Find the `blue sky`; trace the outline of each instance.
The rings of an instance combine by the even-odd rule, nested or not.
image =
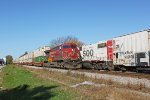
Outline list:
[[[32,51],[37,48],[44,45],[49,45],[50,41],[59,37],[70,35],[78,38],[87,44],[95,43],[96,42],[102,40],[110,39],[117,36],[150,28],[150,0],[0,0],[0,58],[9,54],[15,58],[17,57],[26,51]]]

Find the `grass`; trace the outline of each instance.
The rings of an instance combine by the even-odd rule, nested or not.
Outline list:
[[[3,90],[0,91],[0,99],[5,100],[26,100],[24,99],[31,100],[81,100],[150,100],[150,95],[148,95],[142,90],[146,88],[145,87],[142,83],[134,87],[138,87],[138,89],[134,89],[133,87],[130,83],[127,85],[120,85],[116,83],[115,84],[112,80],[98,79],[94,79],[87,77],[83,74],[73,74],[69,71],[66,73],[64,73],[49,71],[45,69],[34,69],[30,68],[11,66],[13,65],[9,66],[8,66],[3,69],[3,85],[2,83]],[[92,86],[88,85],[81,85],[75,88],[72,88],[71,86],[85,81],[91,81],[98,84],[106,84],[101,87]],[[1,97],[5,97],[4,99],[2,98]]]
[[[3,81],[1,85],[3,88],[4,89],[0,90],[0,100],[68,100],[73,99],[71,98],[77,99],[78,96],[72,92],[69,92],[63,88],[57,83],[49,80],[42,79],[37,77],[32,73],[31,72],[20,67],[17,67],[13,65],[7,65],[3,70],[1,74],[3,74]]]

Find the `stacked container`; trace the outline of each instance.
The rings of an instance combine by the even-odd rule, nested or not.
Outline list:
[[[41,47],[37,49],[33,52],[34,60],[35,64],[37,62],[38,63],[42,63],[40,62],[46,61],[46,56],[45,51],[50,50],[50,47],[46,46],[42,47]]]
[[[33,62],[33,52],[29,52],[27,55],[27,63],[30,64]]]

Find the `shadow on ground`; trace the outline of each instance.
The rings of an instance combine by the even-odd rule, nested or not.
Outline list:
[[[53,97],[55,96],[54,93],[53,94],[51,90],[57,87],[58,86],[53,86],[47,87],[41,86],[33,88],[30,88],[29,85],[22,85],[20,86],[19,86],[15,88],[8,90],[1,90],[0,93],[0,100],[48,100]]]

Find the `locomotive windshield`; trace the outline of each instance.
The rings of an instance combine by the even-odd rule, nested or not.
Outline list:
[[[76,48],[76,46],[74,45],[64,45],[63,48]]]

